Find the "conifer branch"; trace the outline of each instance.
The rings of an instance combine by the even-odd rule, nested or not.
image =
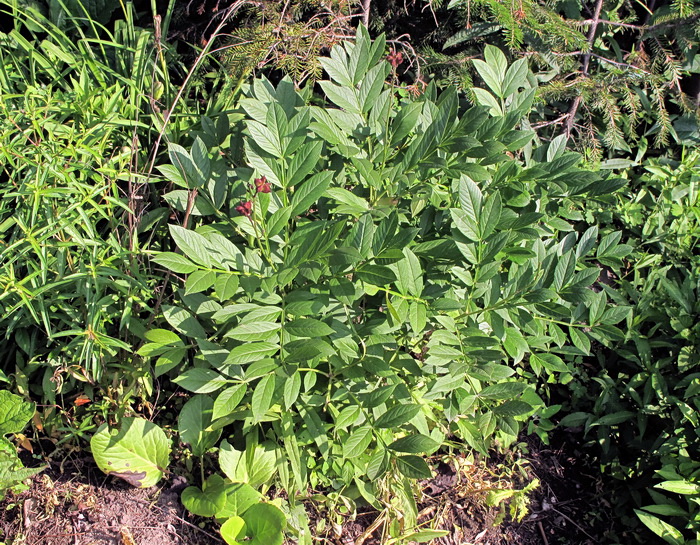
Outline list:
[[[584,77],[588,75],[588,71],[590,63],[591,55],[590,51],[592,51],[595,40],[596,33],[600,20],[600,14],[602,10],[603,0],[597,0],[594,13],[587,37],[589,52],[584,54],[582,58],[582,73]],[[565,124],[565,133],[568,139],[574,123],[574,119],[582,99],[581,95],[577,95],[571,105],[568,112],[569,116]]]

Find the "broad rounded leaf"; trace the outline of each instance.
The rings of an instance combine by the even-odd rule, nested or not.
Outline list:
[[[244,540],[246,533],[246,525],[244,520],[238,516],[233,516],[223,523],[220,529],[220,533],[228,545],[237,545]]]
[[[168,466],[170,449],[170,442],[163,431],[156,425],[149,421],[141,418],[124,418],[121,422],[121,429],[109,429],[107,425],[102,425],[91,439],[91,447],[94,458],[99,468],[106,474],[121,478],[136,487],[145,488],[155,485],[162,477]]]
[[[226,503],[226,486],[222,477],[218,475],[211,475],[207,480],[205,484],[204,491],[194,486],[190,486],[183,491],[181,497],[182,504],[192,513],[199,516],[208,517],[216,515],[219,511],[223,509]]]
[[[236,516],[240,516],[251,506],[260,501],[262,495],[250,485],[245,483],[235,482],[226,485],[226,503],[223,509],[219,510],[216,514],[217,519],[225,519]]]
[[[249,508],[243,515],[246,525],[246,535],[252,539],[246,543],[253,545],[281,545],[283,541],[283,533],[286,523],[286,519],[283,513],[276,507],[267,503],[259,503]]]

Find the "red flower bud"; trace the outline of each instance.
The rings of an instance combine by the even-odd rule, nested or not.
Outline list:
[[[234,209],[239,213],[249,218],[252,212],[252,202],[248,201],[244,202],[242,202]]]
[[[387,59],[390,63],[395,70],[403,61],[403,55],[401,52],[397,52],[393,49],[391,49],[389,55],[388,53]]]
[[[256,192],[261,193],[271,193],[271,186],[269,182],[267,182],[266,177],[262,176],[261,178],[257,178],[254,180]]]

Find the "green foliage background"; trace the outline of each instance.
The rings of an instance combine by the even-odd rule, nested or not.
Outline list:
[[[429,455],[516,448],[524,432],[546,441],[555,426],[581,429],[603,471],[624,483],[617,512],[643,541],[642,524],[668,543],[692,543],[700,531],[699,492],[698,264],[697,260],[699,159],[692,85],[697,69],[698,8],[691,0],[658,6],[488,1],[433,3],[436,31],[371,40],[367,30],[350,25],[351,15],[371,15],[375,29],[396,30],[407,7],[377,3],[263,2],[256,6],[201,4],[188,32],[181,30],[189,6],[134,10],[131,4],[9,4],[12,23],[0,33],[0,159],[5,190],[0,197],[0,378],[4,405],[28,416],[2,434],[21,434],[35,400],[42,405],[33,419],[57,444],[91,445],[102,467],[124,452],[139,452],[150,480],[165,475],[171,436],[185,444],[177,470],[196,476],[182,500],[193,513],[218,518],[225,540],[281,541],[284,531],[306,543],[312,534],[300,503],[310,488],[324,489],[314,500],[329,509],[369,504],[383,513],[386,539],[410,540],[416,530],[415,479],[430,477]],[[21,469],[12,443],[2,437],[1,490],[12,489],[33,471]],[[158,416],[160,392],[187,392],[160,423],[169,436],[143,419]],[[116,454],[99,441],[110,433],[123,437]],[[133,451],[148,429],[159,440]],[[270,489],[287,491],[287,499],[265,500]],[[197,44],[175,43],[177,35]]]

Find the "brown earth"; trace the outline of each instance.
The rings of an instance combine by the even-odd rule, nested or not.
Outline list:
[[[517,457],[512,454],[494,457],[485,463],[468,461],[464,456],[453,457],[450,463],[437,463],[434,478],[421,483],[423,494],[418,503],[419,524],[427,528],[448,530],[448,535],[433,541],[434,545],[556,545],[595,545],[601,543],[625,542],[624,533],[616,526],[603,480],[585,465],[585,460],[566,440],[557,447],[550,447],[530,438],[525,456]],[[51,464],[45,471],[32,479],[29,489],[15,496],[10,494],[0,505],[0,545],[202,545],[223,543],[211,524],[188,515],[178,500],[183,485],[177,481],[149,489],[136,489],[123,482],[103,475],[86,456]],[[339,526],[340,536],[329,529],[316,537],[318,543],[341,545],[381,545],[384,526],[376,511],[359,512]],[[490,507],[485,502],[489,490],[521,489],[535,478],[541,483],[528,497],[527,512],[520,522],[512,521],[509,501]],[[320,528],[323,515],[309,506],[311,528]],[[499,526],[493,526],[500,516],[506,520]]]

